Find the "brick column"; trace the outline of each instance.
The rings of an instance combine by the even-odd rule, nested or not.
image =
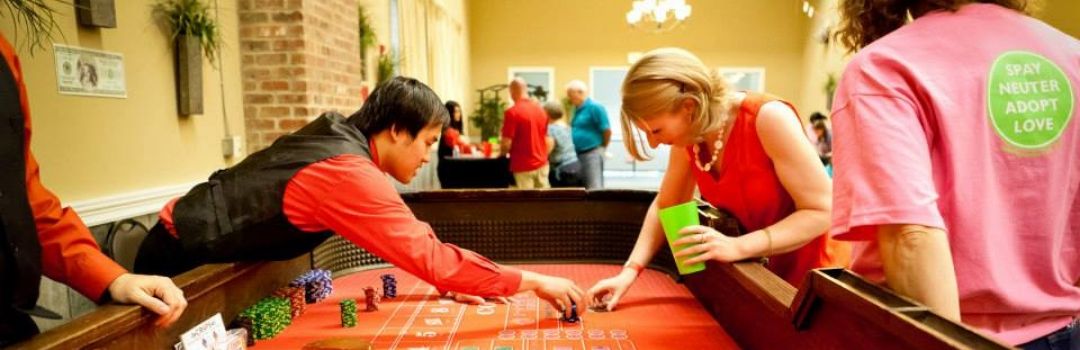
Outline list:
[[[357,6],[356,0],[238,0],[241,64],[244,94],[244,110],[248,154],[266,147],[279,137],[297,129],[323,112],[337,111],[347,116],[360,107],[361,69],[359,53]]]

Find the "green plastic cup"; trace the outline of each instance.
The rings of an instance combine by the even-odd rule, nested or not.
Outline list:
[[[696,201],[688,202],[665,208],[659,210],[659,217],[670,248],[674,254],[693,245],[674,246],[674,242],[682,237],[678,232],[685,227],[700,224]],[[702,271],[706,268],[703,262],[687,266],[683,264],[684,258],[676,257],[676,263],[678,271],[681,275],[686,275]]]

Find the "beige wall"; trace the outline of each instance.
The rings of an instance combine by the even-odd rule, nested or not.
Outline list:
[[[839,0],[817,0],[810,3],[815,6],[816,12],[814,17],[807,24],[804,30],[803,37],[805,47],[802,58],[802,67],[803,81],[800,94],[802,103],[799,107],[805,122],[811,113],[816,111],[827,115],[831,114],[828,106],[826,93],[824,88],[829,74],[833,75],[838,81],[849,58],[842,46],[834,40],[830,40],[828,46],[821,41],[821,34],[830,27],[829,31],[835,31],[839,18],[839,14],[836,6]]]
[[[1080,1],[1076,0],[1043,0],[1042,5],[1040,10],[1035,13],[1035,17],[1040,19],[1070,35],[1080,39]]]
[[[629,27],[625,21],[625,14],[629,9],[630,1],[616,0],[473,0],[468,3],[472,71],[470,91],[493,84],[506,83],[508,66],[551,66],[555,68],[555,97],[563,98],[565,84],[576,78],[588,82],[590,66],[628,66],[627,55],[631,52],[642,52],[665,46],[678,46],[694,52],[709,66],[764,66],[766,70],[766,90],[791,100],[798,106],[802,105],[804,29],[809,21],[795,1],[690,1],[694,12],[683,26],[667,33],[651,34]],[[472,92],[468,102],[474,102],[479,98]]]
[[[31,148],[41,164],[44,183],[66,203],[205,179],[215,169],[227,166],[227,160],[222,156],[221,141],[225,135],[218,72],[206,64],[204,68],[204,92],[205,114],[186,117],[177,115],[171,43],[151,18],[151,1],[117,1],[116,15],[118,27],[114,29],[79,29],[74,18],[73,7],[60,2],[47,2],[60,11],[57,17],[62,33],[56,33],[54,40],[58,43],[123,54],[128,97],[123,99],[58,95],[52,48],[36,51],[33,57],[23,50],[19,51],[28,89],[34,131]],[[223,6],[220,15],[224,44],[223,59],[225,98],[232,134],[243,135],[239,71],[236,51],[238,47],[235,6]],[[0,15],[0,31],[12,41],[16,41],[9,13]]]

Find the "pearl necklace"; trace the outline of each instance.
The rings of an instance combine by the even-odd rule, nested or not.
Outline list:
[[[695,144],[693,148],[695,164],[699,170],[705,172],[709,172],[712,168],[713,164],[717,161],[717,158],[723,146],[723,141],[720,139],[718,139],[713,143],[714,149],[712,153],[709,162],[703,165],[700,159],[700,144]]]
[[[716,141],[713,142],[714,149],[711,155],[709,162],[702,164],[700,158],[700,147],[701,143],[697,143],[693,145],[694,160],[697,167],[700,171],[709,172],[712,168],[714,164],[718,159],[718,156],[724,145],[723,138],[724,138],[727,124],[727,120],[725,120],[720,129]]]

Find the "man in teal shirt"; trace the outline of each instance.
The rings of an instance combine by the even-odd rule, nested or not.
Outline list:
[[[611,135],[607,113],[604,107],[587,97],[587,87],[582,81],[574,80],[567,85],[567,97],[576,108],[571,125],[573,142],[582,168],[582,176],[586,189],[596,189],[603,188],[603,156],[610,141]]]

